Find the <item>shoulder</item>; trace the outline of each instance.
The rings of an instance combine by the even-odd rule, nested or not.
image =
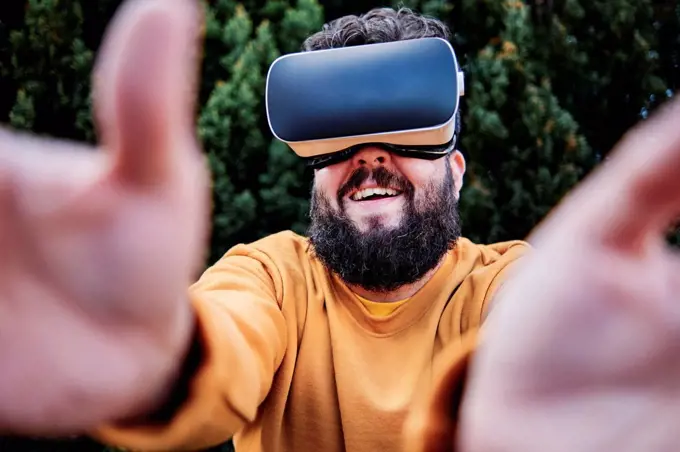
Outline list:
[[[232,246],[211,268],[221,268],[239,266],[256,267],[276,280],[293,277],[300,277],[305,273],[305,269],[312,265],[314,260],[310,248],[309,239],[292,231],[287,230],[266,236],[249,243],[240,243]]]
[[[249,243],[240,243],[231,247],[218,259],[205,269],[191,288],[193,293],[220,290],[233,290],[255,292],[266,292],[273,297],[281,298],[287,283],[293,280],[304,280],[306,273],[305,269],[310,266],[309,247],[307,239],[291,231],[284,231],[270,235]]]
[[[482,244],[476,243],[462,236],[457,242],[456,249],[459,259],[472,261],[475,270],[480,270],[487,267],[502,268],[513,263],[528,253],[531,249],[530,243],[520,240],[506,241],[487,244]]]
[[[483,244],[476,243],[464,237],[458,240],[455,250],[458,262],[469,270],[470,277],[477,280],[488,287],[489,292],[495,291],[497,285],[504,280],[517,263],[531,251],[531,247],[528,242],[517,240]]]
[[[460,238],[453,252],[456,257],[456,267],[455,272],[460,276],[458,290],[455,298],[460,298],[461,306],[467,313],[461,317],[466,318],[466,324],[461,326],[462,330],[477,326],[483,321],[492,303],[491,301],[505,281],[512,275],[512,271],[517,263],[530,252],[531,246],[526,242],[518,240],[484,244],[475,243],[466,238]]]
[[[249,256],[269,260],[273,263],[292,262],[309,259],[310,255],[310,244],[307,238],[289,230],[287,230],[269,235],[250,243],[238,244],[229,249],[226,253],[223,258],[228,258],[232,256]]]

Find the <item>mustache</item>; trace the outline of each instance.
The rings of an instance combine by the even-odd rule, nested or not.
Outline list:
[[[341,200],[350,192],[359,188],[363,182],[372,177],[375,182],[381,187],[390,187],[398,190],[409,196],[413,193],[413,185],[405,178],[391,172],[384,167],[380,166],[372,170],[364,167],[358,168],[352,173],[346,182],[342,185],[338,191],[338,200],[340,205],[342,204]]]

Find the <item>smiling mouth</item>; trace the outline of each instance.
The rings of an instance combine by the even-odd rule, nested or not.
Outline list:
[[[353,201],[366,201],[382,199],[395,197],[401,195],[402,191],[394,189],[388,188],[381,188],[377,187],[375,188],[368,188],[356,191],[349,198]]]

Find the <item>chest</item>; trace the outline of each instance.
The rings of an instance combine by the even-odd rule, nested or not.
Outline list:
[[[286,404],[288,414],[292,420],[305,419],[305,424],[310,431],[322,429],[329,433],[335,431],[336,439],[347,445],[346,450],[354,450],[348,443],[361,442],[364,446],[374,440],[374,447],[384,447],[400,437],[401,426],[409,407],[423,386],[428,384],[433,360],[446,343],[440,332],[439,319],[417,319],[389,332],[379,333],[353,321],[350,313],[338,311],[339,307],[327,307],[327,312],[311,313],[298,345],[295,366],[290,383],[290,393]],[[379,323],[386,319],[373,319]]]
[[[447,303],[448,297],[440,297],[436,303],[405,305],[386,318],[372,317],[357,304],[334,302],[324,295],[325,302],[310,302],[295,327],[295,335],[287,345],[286,356],[272,383],[272,390],[260,408],[257,420],[236,438],[241,445],[253,444],[262,446],[261,450],[284,452],[300,450],[322,450],[328,452],[362,452],[366,451],[401,452],[400,442],[403,422],[411,405],[421,390],[426,390],[431,383],[433,363],[448,343],[457,336],[451,322],[456,316],[447,311],[456,304]]]

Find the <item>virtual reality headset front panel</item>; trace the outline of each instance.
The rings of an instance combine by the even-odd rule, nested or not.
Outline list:
[[[437,37],[297,53],[280,57],[270,66],[266,86],[266,108],[270,128],[275,137],[288,144],[297,155],[304,158],[313,158],[335,153],[368,143],[384,143],[406,149],[410,148],[423,150],[429,147],[446,147],[454,140],[459,99],[464,93],[464,81],[453,49],[448,41]]]

